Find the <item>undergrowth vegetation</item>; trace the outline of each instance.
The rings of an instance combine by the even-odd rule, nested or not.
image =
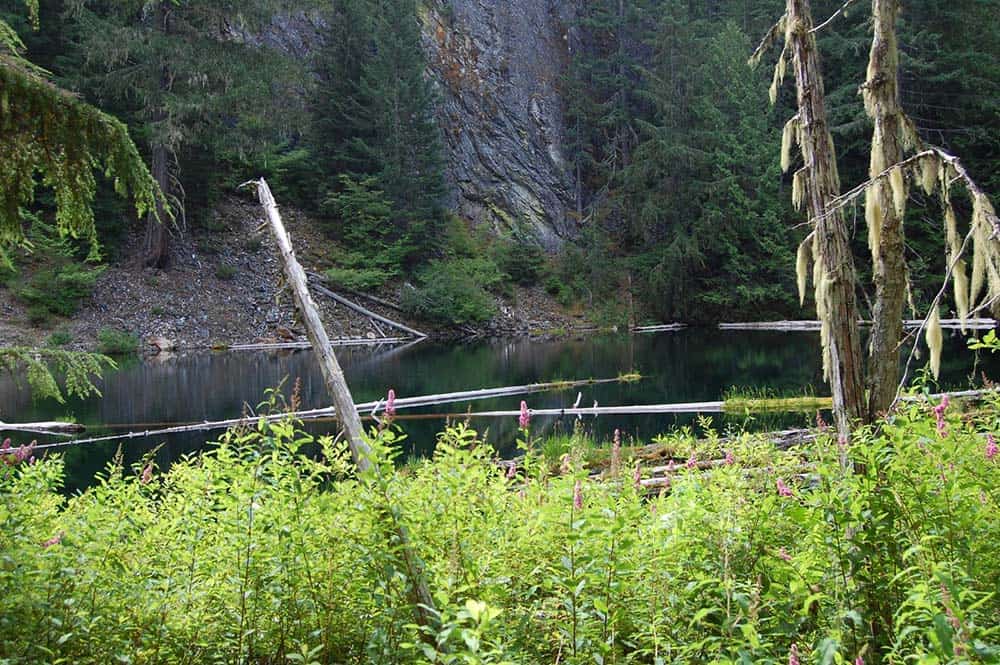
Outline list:
[[[290,420],[230,431],[211,452],[187,459],[162,474],[152,463],[109,468],[92,489],[68,499],[59,492],[63,468],[58,456],[29,464],[24,455],[0,453],[0,658],[3,662],[460,663],[891,663],[998,662],[1000,658],[1000,519],[1000,457],[991,434],[998,426],[995,403],[972,416],[924,402],[911,404],[878,434],[861,434],[847,447],[822,431],[814,445],[781,452],[760,435],[691,439],[680,434],[669,444],[682,460],[651,495],[626,451],[597,481],[573,446],[561,443],[563,472],[554,474],[524,430],[525,456],[513,467],[499,467],[493,450],[462,424],[441,433],[434,456],[393,473],[399,433],[386,429],[373,438],[373,470],[358,477],[345,450],[331,438],[313,439]],[[416,627],[398,526],[402,525],[421,561],[439,613],[431,626]]]

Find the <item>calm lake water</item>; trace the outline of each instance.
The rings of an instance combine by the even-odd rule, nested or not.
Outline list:
[[[343,348],[337,352],[357,402],[380,399],[393,387],[399,397],[578,378],[609,378],[635,369],[646,377],[639,383],[591,386],[560,393],[537,394],[524,397],[532,408],[568,408],[582,391],[581,405],[622,405],[720,400],[733,386],[790,394],[830,394],[822,382],[817,332],[732,331],[695,329],[647,335],[607,335],[546,341],[524,339],[445,344],[428,342],[397,349]],[[322,377],[310,351],[283,353],[236,352],[181,355],[162,361],[128,361],[101,382],[103,397],[61,404],[33,401],[24,385],[7,376],[0,377],[0,420],[26,422],[71,417],[87,426],[89,436],[159,428],[176,424],[240,417],[247,404],[255,410],[269,389],[281,385],[286,396],[296,378],[301,380],[302,409],[328,405]],[[645,439],[674,427],[694,423],[694,415],[585,417],[581,423],[600,437],[614,430]],[[950,337],[943,360],[943,385],[949,388],[967,388],[973,370],[1000,377],[1000,358],[983,357],[976,363],[960,335]],[[151,448],[163,444],[158,454],[161,465],[198,449],[220,432],[195,433],[130,440],[123,445],[127,461],[138,459]],[[115,453],[117,442],[66,447],[68,486],[71,490],[89,483]],[[411,454],[428,454],[445,420],[427,414],[466,412],[470,404],[457,404],[405,412],[425,415],[424,419],[402,421]],[[754,428],[804,425],[815,416],[790,415],[760,419],[712,414],[718,429],[744,425]],[[516,418],[473,420],[501,450],[511,450],[516,433]],[[518,409],[521,396],[471,402],[473,411]],[[573,419],[535,418],[532,432],[572,430]],[[334,428],[332,423],[314,423],[307,428],[320,434]],[[18,443],[25,435],[11,435]]]

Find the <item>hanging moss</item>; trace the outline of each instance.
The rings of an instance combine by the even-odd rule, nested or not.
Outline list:
[[[881,200],[881,185],[877,180],[866,189],[865,200],[865,216],[868,232],[868,244],[873,258],[877,260],[880,248],[882,211],[880,202]]]
[[[930,355],[930,364],[932,373],[935,378],[939,377],[940,370],[941,354],[943,346],[943,336],[938,308],[936,304],[932,309],[930,316],[927,322],[927,327],[925,333],[925,339],[929,349]]]
[[[807,283],[809,256],[812,251],[812,233],[799,245],[797,252],[796,269],[798,292],[799,293],[800,305],[804,305]]]
[[[896,215],[900,220],[904,217],[908,194],[902,167],[896,166],[889,171],[889,181],[892,193],[893,203]]]

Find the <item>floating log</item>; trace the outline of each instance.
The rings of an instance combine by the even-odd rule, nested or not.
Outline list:
[[[718,328],[724,330],[760,330],[793,331],[800,330],[809,331],[821,329],[821,322],[810,320],[800,320],[796,321],[744,322],[726,323],[718,323]],[[951,329],[981,330],[994,329],[997,325],[997,320],[989,318],[969,318],[964,323],[959,319],[941,319],[941,327]],[[904,320],[904,328],[919,328],[924,324],[923,320]],[[860,320],[858,324],[864,326],[871,325],[870,321]]]
[[[684,329],[688,327],[688,325],[683,323],[672,323],[670,324],[638,326],[632,328],[632,332],[645,333],[656,332],[675,331]]]
[[[313,289],[343,305],[374,320],[379,321],[399,330],[406,332],[418,338],[426,338],[426,334],[405,325],[382,316],[357,304],[330,290],[314,282]]]
[[[312,348],[311,342],[302,341],[300,342],[263,343],[238,344],[216,347],[216,350],[241,351],[295,350]],[[329,340],[331,345],[335,347],[366,346],[375,346],[391,344],[404,344],[413,340],[407,337],[384,337],[382,338],[333,338]]]
[[[9,423],[0,421],[0,431],[7,431],[40,434],[55,434],[68,435],[81,433],[85,431],[85,426],[81,424],[68,422],[56,421],[52,421],[29,423]]]
[[[130,432],[122,434],[44,444],[35,447],[41,449],[128,439],[222,429],[255,422],[262,417],[268,422],[276,422],[291,417],[304,421],[336,417],[336,407],[325,407],[316,409],[258,417],[252,416],[216,421],[207,421],[157,429]],[[607,379],[588,379],[572,381],[561,381],[428,395],[395,399],[396,410],[470,401],[474,400],[554,391],[583,386],[620,382],[619,378]],[[357,410],[366,412],[381,409],[385,400],[355,404]]]

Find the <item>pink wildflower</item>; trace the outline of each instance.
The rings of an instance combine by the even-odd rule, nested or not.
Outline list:
[[[612,475],[617,476],[620,468],[621,454],[620,431],[615,428],[614,433],[611,453],[610,470]]]
[[[42,548],[48,548],[60,543],[65,534],[61,531],[60,533],[47,540],[42,543]]]
[[[517,462],[511,462],[507,469],[506,478],[508,479],[512,479],[516,478],[517,472]]]
[[[582,489],[581,483],[578,479],[574,484],[573,503],[573,508],[576,510],[581,510],[583,506]]]
[[[526,402],[522,400],[520,404],[520,408],[519,425],[521,429],[528,430],[530,423],[530,413],[527,406]]]
[[[37,441],[33,441],[27,446],[21,444],[14,452],[12,464],[17,464],[26,461],[33,462],[33,457],[32,453]]]
[[[148,485],[152,481],[153,467],[153,463],[150,461],[145,467],[142,472],[140,482],[144,485]]]
[[[791,488],[786,485],[782,478],[778,478],[776,482],[776,486],[778,494],[783,497],[789,497],[793,496],[793,492]]]
[[[396,414],[395,401],[396,403],[396,394],[394,390],[390,388],[388,391],[387,396],[385,407],[385,415],[390,418],[394,417]]]
[[[996,456],[999,450],[996,441],[994,437],[991,433],[988,433],[986,439],[987,437],[987,443],[985,451],[985,456],[988,461],[992,461]]]
[[[6,438],[0,446],[0,451],[8,451],[11,447],[11,442],[10,438]]]
[[[828,429],[828,425],[825,421],[820,411],[816,411],[816,424],[817,428],[820,432],[824,432]]]
[[[858,655],[854,661],[854,665],[865,665],[865,661],[861,655]]]
[[[940,403],[932,409],[936,419],[936,427],[939,438],[945,438],[948,434],[944,415],[950,403],[947,395],[943,395]]]
[[[695,469],[697,466],[697,457],[693,451],[686,462],[686,467],[689,469]]]
[[[785,547],[783,546],[779,549],[778,554],[779,558],[786,562],[791,562],[792,558]]]
[[[731,465],[735,464],[735,458],[731,450],[727,450],[724,461],[725,465]]]
[[[793,643],[790,648],[788,660],[788,665],[800,665],[798,649],[797,644]]]

